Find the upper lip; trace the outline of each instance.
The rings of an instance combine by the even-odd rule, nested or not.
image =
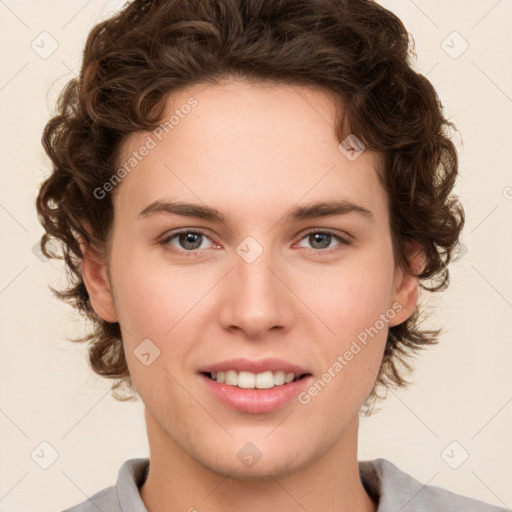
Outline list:
[[[278,371],[283,371],[287,373],[293,373],[297,375],[309,374],[310,372],[306,369],[300,366],[281,359],[271,358],[256,360],[251,360],[244,358],[236,358],[232,359],[226,360],[203,367],[198,371],[201,373],[208,373],[221,371],[234,370],[238,372],[245,371],[257,374],[267,371],[277,372]]]

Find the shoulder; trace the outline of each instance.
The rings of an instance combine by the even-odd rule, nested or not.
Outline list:
[[[140,497],[139,488],[142,484],[146,476],[149,463],[149,459],[145,458],[127,459],[122,465],[119,470],[116,484],[99,491],[78,504],[64,510],[61,512],[122,512],[128,510],[135,512],[147,512]]]
[[[437,510],[449,510],[453,512],[503,512],[507,509],[502,508],[465,496],[458,494],[437,486],[424,484],[400,469],[388,460],[380,458],[372,461],[360,461],[359,465],[362,482],[369,494],[379,502],[377,512],[390,512],[398,510],[402,512],[431,512]]]

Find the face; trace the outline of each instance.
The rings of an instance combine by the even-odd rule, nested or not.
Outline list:
[[[129,371],[136,389],[146,407],[147,422],[156,443],[181,450],[208,469],[240,478],[272,478],[296,471],[345,443],[355,449],[358,412],[372,388],[381,362],[389,327],[405,321],[416,305],[417,280],[394,269],[387,196],[377,177],[378,155],[366,150],[353,159],[340,149],[334,134],[335,104],[327,94],[304,88],[228,82],[215,86],[192,86],[169,98],[166,120],[179,110],[171,124],[149,133],[139,133],[128,138],[120,156],[121,163],[137,158],[114,191],[114,220],[109,249],[109,279],[102,285],[84,255],[84,274],[94,308],[104,319],[120,322]],[[206,371],[227,372],[243,386],[253,386],[252,374],[265,373],[258,385],[274,387],[255,390],[211,381]],[[284,385],[268,378],[280,369],[301,379]],[[317,203],[330,203],[329,215],[326,208],[308,208]],[[247,461],[250,456],[262,457],[254,465]],[[250,371],[240,376],[226,370]],[[175,202],[193,205],[177,208]],[[96,274],[105,276],[104,266]]]

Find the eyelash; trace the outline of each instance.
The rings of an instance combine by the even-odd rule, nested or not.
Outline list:
[[[186,257],[195,257],[205,249],[200,249],[192,251],[169,249],[169,242],[181,234],[198,234],[210,238],[206,232],[197,228],[192,228],[188,229],[184,229],[173,233],[163,239],[159,244],[171,252],[181,254]],[[328,229],[313,229],[303,234],[299,241],[299,242],[312,234],[327,234],[337,239],[341,243],[337,247],[329,249],[309,249],[312,251],[329,255],[343,250],[343,247],[351,245],[352,241],[342,237],[338,234]]]

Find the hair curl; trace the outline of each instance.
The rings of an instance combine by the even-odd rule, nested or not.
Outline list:
[[[355,134],[369,149],[383,153],[381,181],[389,196],[390,222],[395,263],[412,272],[407,255],[408,242],[417,241],[425,254],[425,264],[418,276],[422,288],[431,292],[445,289],[449,283],[448,265],[464,224],[464,209],[452,192],[458,171],[458,155],[446,129],[455,125],[445,119],[441,103],[432,84],[410,66],[409,34],[397,16],[371,0],[136,0],[113,17],[95,25],[88,35],[79,77],[70,80],[59,95],[56,115],[47,122],[41,141],[53,165],[51,175],[42,183],[36,202],[39,219],[46,232],[41,239],[41,248],[46,257],[64,259],[70,279],[68,289],[52,291],[92,321],[93,329],[87,336],[71,341],[88,342],[89,365],[98,374],[115,380],[111,389],[118,400],[134,399],[134,390],[125,359],[119,324],[104,321],[93,311],[81,273],[79,237],[104,251],[114,215],[111,195],[97,201],[92,191],[106,182],[116,168],[121,143],[133,132],[154,129],[159,125],[169,94],[189,85],[239,78],[250,81],[305,86],[335,94],[344,108],[335,128],[340,143],[349,134]],[[379,398],[378,389],[408,385],[404,376],[412,370],[406,358],[427,345],[435,344],[441,330],[420,330],[420,306],[406,322],[390,328],[381,367],[373,389],[365,404],[370,415],[370,406]],[[48,251],[47,244],[55,240],[63,251],[59,254]],[[128,395],[118,391],[126,386]],[[93,232],[84,229],[87,222]]]

